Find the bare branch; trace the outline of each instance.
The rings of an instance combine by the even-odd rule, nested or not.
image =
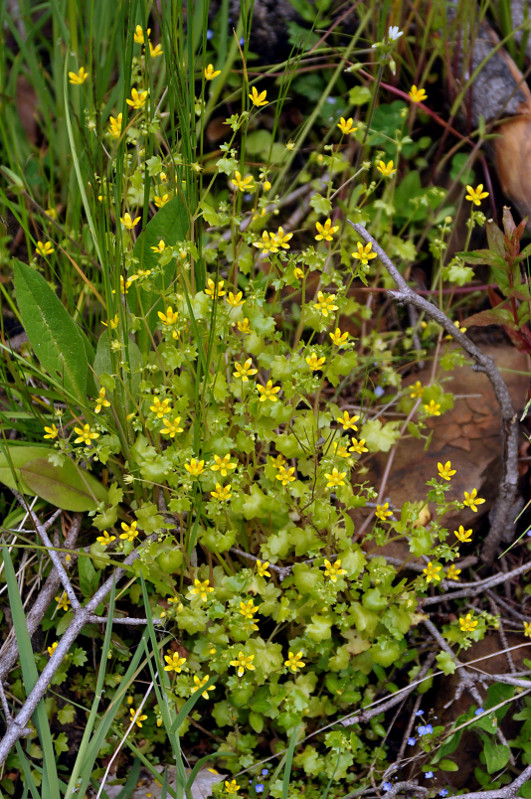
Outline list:
[[[386,293],[395,301],[407,303],[421,310],[440,325],[474,360],[478,368],[486,374],[492,385],[501,411],[503,448],[502,457],[502,477],[498,497],[490,514],[491,529],[485,541],[481,557],[484,562],[491,563],[494,559],[498,545],[503,540],[511,540],[514,521],[521,507],[517,484],[518,478],[517,464],[518,452],[518,418],[513,407],[508,389],[493,360],[482,352],[467,336],[463,334],[441,310],[412,290],[384,251],[363,225],[349,221],[352,227],[366,242],[370,242],[374,251],[397,285],[398,291],[391,290]]]

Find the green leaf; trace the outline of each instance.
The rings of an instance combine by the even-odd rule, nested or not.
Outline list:
[[[134,249],[134,255],[143,269],[158,270],[158,255],[150,248],[156,246],[162,238],[167,246],[173,246],[180,242],[185,241],[189,228],[189,216],[185,205],[181,197],[177,196],[172,199],[155,214],[141,233],[136,241]],[[127,302],[132,312],[136,315],[145,317],[148,323],[148,327],[152,332],[158,319],[157,311],[162,309],[163,302],[161,295],[168,290],[175,280],[175,260],[173,259],[152,279],[153,289],[132,286],[127,295]]]
[[[0,482],[14,490],[18,490],[22,493],[27,495],[34,496],[35,494],[23,480],[19,469],[30,461],[36,458],[46,457],[52,450],[45,446],[26,446],[4,445],[0,454]]]
[[[58,710],[57,715],[58,719],[61,724],[68,724],[73,722],[75,718],[75,709],[71,704],[67,704]]]
[[[447,772],[455,771],[459,771],[459,766],[453,761],[447,758],[443,758],[438,764],[438,768],[443,771],[449,771]]]
[[[105,502],[107,498],[107,492],[105,488],[98,480],[88,473],[81,470],[75,462],[67,458],[61,466],[52,465],[46,458],[37,458],[31,460],[20,468],[20,473],[25,484],[38,496],[55,506],[62,509],[77,512],[89,511],[95,509],[100,502]]]
[[[61,383],[67,391],[78,399],[84,405],[86,401],[88,374],[87,349],[84,336],[44,278],[34,269],[15,259],[14,266],[14,279],[15,293],[23,324],[33,349],[43,368]]]
[[[331,211],[331,201],[327,198],[317,193],[312,196],[310,200],[310,206],[319,214],[323,216],[328,217]]]
[[[365,104],[369,101],[371,97],[371,93],[368,87],[362,86],[356,86],[350,89],[349,96],[349,103],[352,105],[361,105]]]
[[[457,667],[454,656],[447,652],[440,652],[436,657],[436,661],[438,666],[443,672],[446,676],[455,673]]]
[[[495,743],[489,738],[482,736],[484,743],[484,751],[487,769],[488,773],[491,774],[505,767],[509,761],[511,756],[511,751],[509,747],[504,745]]]

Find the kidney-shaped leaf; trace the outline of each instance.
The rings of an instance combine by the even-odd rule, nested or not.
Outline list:
[[[51,463],[45,458],[37,458],[28,462],[19,470],[24,482],[35,494],[58,508],[71,511],[81,512],[95,509],[100,502],[107,501],[107,490],[96,478],[84,471],[73,461],[66,459],[60,467]]]

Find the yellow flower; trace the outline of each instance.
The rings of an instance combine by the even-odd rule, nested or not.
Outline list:
[[[282,454],[278,454],[277,456],[273,457],[271,455],[271,462],[274,467],[280,470],[284,470],[286,461]]]
[[[257,389],[260,395],[259,398],[259,402],[264,402],[268,400],[275,403],[279,398],[275,395],[280,392],[280,386],[273,386],[272,380],[268,380],[266,386],[257,385]]]
[[[120,540],[132,541],[140,533],[137,529],[138,521],[133,521],[130,525],[124,522],[121,523],[121,527],[124,532],[120,536]]]
[[[437,463],[437,467],[439,476],[440,477],[445,480],[450,481],[452,476],[456,474],[456,470],[451,468],[451,461],[447,461],[444,465],[441,462]]]
[[[419,89],[414,83],[409,91],[409,95],[412,102],[417,103],[425,101],[427,99],[427,95],[426,91],[422,88]]]
[[[223,487],[220,483],[216,483],[216,489],[210,492],[212,497],[221,502],[229,501],[232,497],[231,493],[232,487],[230,483]]]
[[[172,326],[176,324],[178,320],[179,315],[177,310],[173,311],[172,306],[168,306],[165,313],[161,311],[158,311],[158,316],[162,323],[167,326]]]
[[[236,189],[243,192],[247,191],[251,191],[254,187],[254,180],[253,175],[249,174],[242,178],[241,173],[235,170],[234,177],[231,181],[232,185],[236,186]]]
[[[98,414],[100,413],[102,408],[106,407],[110,407],[110,402],[106,398],[106,391],[105,387],[101,387],[99,391],[98,397],[95,403],[95,413]]]
[[[439,564],[434,564],[429,560],[427,567],[423,569],[423,573],[425,577],[427,583],[432,582],[430,581],[438,582],[442,580],[442,576],[438,573],[442,570],[442,566]]]
[[[282,485],[285,486],[292,482],[296,481],[295,472],[295,467],[291,467],[288,469],[283,469],[276,475],[276,479],[282,482]]]
[[[184,466],[185,468],[191,476],[196,477],[200,475],[205,471],[204,466],[205,460],[200,460],[198,461],[193,457],[188,464],[187,462]]]
[[[235,369],[233,376],[237,379],[241,379],[242,383],[249,382],[249,377],[257,374],[257,369],[252,367],[252,358],[247,358],[243,365],[239,363],[234,363]]]
[[[141,26],[137,25],[135,29],[134,37],[134,41],[138,44],[143,44],[145,40],[144,36],[144,32]],[[149,37],[151,30],[149,27],[146,31],[146,36]]]
[[[369,451],[365,445],[366,439],[359,439],[353,438],[351,441],[351,445],[348,450],[354,453],[361,454]]]
[[[44,257],[52,254],[55,250],[51,242],[44,243],[38,240],[36,247],[36,252],[35,250],[36,255],[39,255]]]
[[[342,417],[335,418],[337,422],[343,425],[343,430],[351,429],[354,431],[358,430],[356,423],[360,418],[359,416],[354,416],[350,417],[348,411],[345,410]]]
[[[223,288],[224,280],[221,280],[216,284],[210,277],[207,282],[207,288],[203,291],[213,300],[225,295],[226,293]]]
[[[211,62],[204,70],[204,74],[205,80],[210,81],[216,78],[220,73],[221,75],[221,70],[215,70]]]
[[[299,280],[304,278],[304,274],[303,270],[299,267],[295,267],[293,271],[293,274],[295,278]]]
[[[325,356],[319,358],[314,351],[310,356],[306,357],[306,362],[312,371],[316,371],[321,369],[321,367],[325,364],[326,360]]]
[[[262,185],[263,188],[266,192],[270,190],[272,186],[271,182],[268,180],[264,180],[264,181]]]
[[[82,85],[88,78],[89,74],[85,71],[84,67],[80,67],[77,73],[72,71],[68,71],[69,83],[75,85]]]
[[[59,431],[55,423],[51,423],[53,424],[50,426],[44,426],[45,433],[47,433],[42,437],[45,439],[53,439],[57,438]]]
[[[131,99],[127,98],[126,103],[131,107],[135,109],[140,109],[144,107],[147,99],[148,94],[147,90],[142,91],[138,92],[137,88],[133,88],[131,92]]]
[[[394,167],[394,161],[390,160],[386,165],[384,161],[380,160],[377,165],[377,169],[384,177],[388,177],[393,175],[397,171]]]
[[[46,215],[53,220],[57,220],[57,213],[55,209],[51,207],[48,207],[45,211]]]
[[[387,502],[382,505],[378,504],[376,508],[375,513],[376,517],[382,521],[386,521],[388,517],[392,516],[392,512],[389,508],[389,503]]]
[[[144,721],[149,717],[145,714],[141,713],[141,711],[136,711],[132,706],[130,709],[130,722],[134,722],[140,729],[143,725],[143,721]]]
[[[265,90],[259,93],[258,92],[255,86],[251,87],[251,92],[248,96],[252,103],[255,107],[259,107],[263,106],[267,104],[267,91]]]
[[[281,225],[277,230],[277,234],[273,234],[277,247],[285,249],[290,249],[288,242],[292,239],[293,235],[292,233],[284,233],[284,229]]]
[[[340,121],[337,125],[343,135],[348,135],[354,132],[358,129],[357,126],[354,126],[354,120],[350,117],[346,120],[341,116]]]
[[[459,580],[459,576],[462,570],[457,568],[454,564],[451,564],[448,568],[446,574],[446,579],[449,580],[453,580],[457,581]]]
[[[258,575],[262,577],[270,577],[271,575],[269,571],[267,570],[269,566],[269,561],[262,562],[258,558],[256,562],[256,567]]]
[[[231,455],[229,453],[222,457],[214,455],[215,464],[210,467],[213,472],[219,471],[221,475],[225,477],[232,470],[237,469],[237,462],[230,462]]]
[[[176,673],[181,673],[183,669],[182,668],[186,661],[186,657],[180,657],[178,652],[173,652],[169,655],[164,656],[164,661],[165,659],[167,665],[164,668],[165,671],[172,671]]]
[[[113,330],[117,328],[119,324],[119,316],[117,313],[114,317],[105,322],[102,321],[102,325],[110,327]]]
[[[54,597],[59,609],[66,611],[69,609],[70,604],[70,600],[65,591],[59,596]]]
[[[154,196],[154,203],[157,208],[162,208],[169,201],[170,197],[168,193],[166,193],[161,196],[157,195]]]
[[[360,260],[362,265],[367,265],[369,260],[377,258],[377,253],[371,252],[372,248],[372,242],[368,242],[365,246],[359,242],[357,244],[357,252],[353,252],[352,255],[353,258]]]
[[[254,601],[251,597],[247,602],[241,601],[240,604],[240,613],[244,618],[249,620],[254,621],[254,614],[258,613],[258,609],[254,605]]]
[[[240,291],[236,293],[229,292],[226,299],[227,303],[233,307],[238,307],[242,306],[245,302],[243,298],[243,292]]]
[[[332,294],[325,295],[322,291],[319,291],[317,295],[318,302],[314,304],[314,308],[320,312],[323,316],[328,317],[329,313],[338,309],[338,307],[335,303],[336,295]]]
[[[255,666],[253,665],[254,655],[250,655],[246,656],[244,652],[240,651],[236,659],[231,661],[230,660],[230,665],[236,667],[238,677],[242,677],[244,674],[246,669],[251,671],[255,670]]]
[[[326,487],[326,488],[330,488],[342,486],[346,485],[344,479],[346,475],[346,471],[340,473],[336,467],[334,467],[331,473],[325,473],[325,476],[328,481]]]
[[[160,43],[155,46],[152,45],[151,41],[149,41],[149,47],[150,55],[151,59],[155,59],[163,54],[163,50],[161,45]]]
[[[91,446],[91,441],[99,437],[99,433],[92,431],[89,424],[87,423],[82,428],[78,427],[74,427],[74,431],[78,436],[74,441],[74,443],[83,443],[88,446]]]
[[[316,228],[318,232],[316,236],[315,235],[315,240],[319,241],[323,240],[328,241],[333,241],[333,236],[339,229],[339,225],[333,226],[329,217],[322,226],[321,222],[316,222]]]
[[[161,401],[157,395],[153,399],[153,405],[150,406],[150,410],[155,414],[158,419],[161,419],[172,411],[171,405],[171,401],[168,397]]]
[[[52,645],[47,647],[47,651],[50,657],[52,656],[56,649],[58,645],[58,642],[56,641],[51,644]]]
[[[167,435],[172,439],[178,434],[183,432],[185,430],[180,425],[181,418],[182,417],[178,416],[174,418],[173,423],[164,418],[164,426],[161,431],[162,434]]]
[[[471,509],[473,512],[477,512],[477,507],[475,506],[485,503],[486,500],[477,496],[477,489],[474,488],[470,493],[465,491],[464,494],[465,500],[464,498],[463,504]]]
[[[208,674],[202,679],[201,679],[195,675],[193,678],[195,686],[191,688],[191,693],[193,694],[197,691],[202,689],[210,679],[210,677]],[[211,686],[201,694],[204,699],[209,699],[209,692],[214,690],[215,686]]]
[[[346,330],[343,334],[340,329],[341,328],[336,328],[335,333],[329,333],[329,336],[333,344],[339,347],[343,346],[347,342],[349,334]]]
[[[478,621],[472,619],[472,613],[467,613],[465,617],[459,617],[460,628],[462,632],[472,632],[478,624]]]
[[[524,627],[524,636],[527,637],[531,638],[531,622],[525,622],[523,623]]]
[[[194,586],[189,588],[190,593],[195,596],[199,596],[202,601],[206,601],[208,594],[214,592],[214,587],[210,586],[210,582],[208,578],[203,581],[201,581],[195,577],[194,582]]]
[[[426,414],[430,416],[440,416],[441,414],[440,410],[441,406],[439,403],[435,403],[434,400],[430,400],[430,404],[424,404],[423,407]]]
[[[119,113],[116,118],[110,115],[108,131],[110,135],[114,138],[119,138],[121,134],[122,130],[122,113]]]
[[[115,539],[116,541],[116,536],[109,534],[107,530],[104,530],[102,534],[96,538],[96,541],[105,547],[111,544]]]
[[[284,661],[284,665],[286,666],[294,673],[303,668],[305,664],[302,660],[303,654],[302,650],[295,654],[289,651],[288,655],[288,659]]]
[[[458,538],[459,541],[463,543],[467,543],[471,541],[472,529],[465,530],[463,526],[464,525],[460,525],[457,531],[454,531],[454,535]]]
[[[337,559],[333,565],[327,558],[324,561],[325,568],[324,575],[330,578],[331,582],[336,583],[339,576],[341,577],[347,574],[347,571],[341,567],[341,560]]]
[[[273,234],[269,235],[268,231],[263,231],[261,235],[261,240],[253,242],[253,246],[266,252],[273,251],[278,252],[278,248],[275,246],[276,242],[276,238]]]
[[[477,206],[480,206],[481,200],[489,196],[489,192],[483,190],[483,184],[479,184],[475,189],[471,186],[467,184],[466,188],[469,193],[465,195],[465,199]]]
[[[235,781],[234,779],[229,782],[230,781],[225,780],[225,789],[226,793],[230,795],[233,794],[237,793],[240,787],[240,785],[236,783],[236,779]]]
[[[420,381],[417,380],[414,385],[411,386],[410,389],[409,397],[414,399],[415,398],[421,398],[423,394],[423,387]]]
[[[151,246],[151,250],[156,253],[160,254],[164,252],[166,248],[166,245],[163,239],[159,240],[159,244],[155,246]],[[159,315],[160,317],[160,313],[159,311]]]
[[[133,220],[129,213],[125,213],[123,217],[120,217],[120,220],[124,226],[128,230],[132,230],[140,222],[141,218],[140,215]]]
[[[236,325],[239,332],[245,335],[249,334],[250,332],[250,325],[249,320],[246,316],[243,320],[239,321],[237,321]]]
[[[333,446],[334,454],[338,457],[347,458],[349,457],[347,449],[341,442],[334,441]]]

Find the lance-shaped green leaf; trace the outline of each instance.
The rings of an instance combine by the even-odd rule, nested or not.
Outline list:
[[[72,395],[84,404],[86,400],[88,373],[87,350],[84,336],[44,278],[33,268],[15,259],[14,270],[14,282],[16,298],[24,327],[34,351],[44,369],[63,386]]]
[[[92,510],[107,499],[107,490],[96,478],[81,469],[74,461],[67,459],[59,466],[51,463],[45,458],[38,458],[30,461],[20,468],[20,472],[23,482],[38,496],[56,507],[66,510],[81,512]]]

